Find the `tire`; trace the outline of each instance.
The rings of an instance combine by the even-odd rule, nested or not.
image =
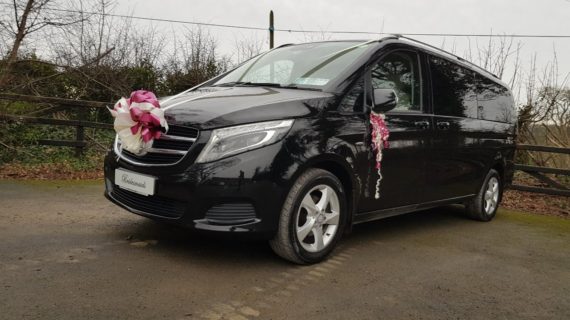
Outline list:
[[[275,237],[270,242],[270,246],[276,254],[285,259],[298,264],[310,264],[320,262],[330,254],[342,236],[347,216],[347,204],[345,192],[339,179],[328,171],[320,169],[309,169],[296,180],[286,198],[280,216],[278,230]]]
[[[491,220],[495,217],[500,201],[502,197],[503,187],[499,174],[495,169],[491,169],[488,173],[480,190],[476,197],[467,202],[465,206],[466,212],[469,217],[473,219],[486,222]]]

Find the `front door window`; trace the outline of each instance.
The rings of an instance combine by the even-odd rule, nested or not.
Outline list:
[[[372,87],[375,89],[393,89],[396,93],[399,99],[395,111],[421,111],[421,78],[417,53],[409,51],[392,52],[386,56],[372,69],[371,76]]]

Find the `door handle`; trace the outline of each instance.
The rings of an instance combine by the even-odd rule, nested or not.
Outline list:
[[[428,129],[430,124],[430,122],[428,121],[417,121],[413,123],[415,124],[414,125],[419,128],[422,129]]]
[[[437,128],[441,130],[446,130],[450,128],[450,122],[437,122]]]

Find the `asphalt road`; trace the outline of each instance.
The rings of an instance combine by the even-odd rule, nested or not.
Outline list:
[[[502,211],[492,223],[482,223],[464,219],[457,208],[446,207],[357,226],[352,235],[346,236],[332,258],[321,264],[303,267],[293,265],[276,257],[266,243],[202,237],[131,214],[107,202],[102,195],[102,183],[37,182],[27,183],[0,181],[0,319],[570,319],[570,220]]]

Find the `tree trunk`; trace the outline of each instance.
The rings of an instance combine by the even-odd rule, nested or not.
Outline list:
[[[28,0],[19,22],[16,20],[17,26],[17,32],[15,36],[15,40],[9,55],[4,64],[4,67],[0,76],[0,90],[4,90],[4,88],[9,78],[13,64],[17,60],[19,49],[27,33],[27,23],[28,17],[30,13],[33,9],[35,0]]]

